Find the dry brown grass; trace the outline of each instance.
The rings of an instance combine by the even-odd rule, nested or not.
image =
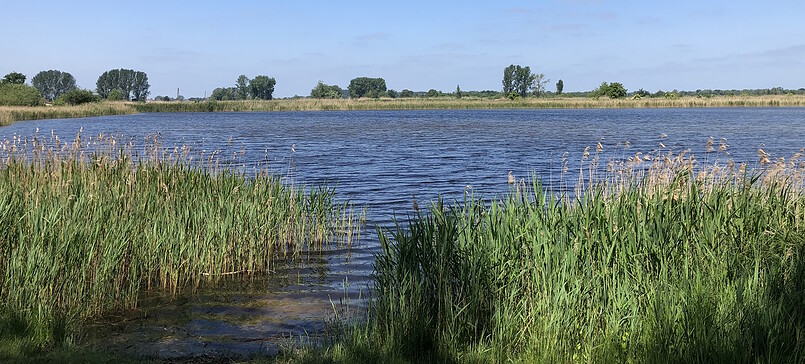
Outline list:
[[[30,107],[0,106],[0,126],[5,126],[17,121],[47,119],[74,118],[96,116],[132,114],[137,112],[130,103],[118,102],[102,102],[98,103],[92,103],[74,106],[48,106]]]

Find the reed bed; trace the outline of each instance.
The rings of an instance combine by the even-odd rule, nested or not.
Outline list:
[[[186,146],[168,149],[160,146],[157,138],[139,148],[131,141],[118,141],[113,137],[102,135],[87,138],[79,134],[73,141],[64,142],[54,135],[4,141],[0,154],[0,314],[9,326],[19,326],[42,343],[59,341],[82,321],[111,311],[137,308],[138,296],[151,289],[174,294],[228,277],[238,276],[244,279],[268,279],[275,266],[319,252],[333,244],[348,245],[359,237],[362,218],[349,204],[336,201],[334,190],[325,186],[303,188],[268,172],[268,167],[254,167],[253,176],[218,166],[230,165],[214,154],[201,158]]]
[[[210,101],[194,103],[186,102],[152,102],[132,105],[140,112],[210,112],[221,111],[230,112],[253,111],[299,111],[322,110],[409,110],[432,109],[495,109],[518,108],[679,108],[702,107],[760,107],[805,106],[805,96],[737,96],[705,98],[686,97],[675,99],[648,98],[639,100],[623,99],[562,98],[528,98],[515,100],[471,98],[410,98],[388,99],[294,99],[262,101],[258,100],[230,101]]]
[[[0,126],[7,125],[17,121],[42,119],[69,118],[154,112],[255,112],[288,111],[353,110],[416,110],[439,109],[479,109],[576,108],[684,108],[707,107],[800,107],[805,106],[805,96],[794,95],[790,96],[776,95],[778,96],[719,96],[708,98],[684,97],[676,99],[647,98],[638,100],[626,99],[599,99],[572,97],[528,98],[515,100],[475,98],[466,97],[461,99],[446,97],[437,98],[361,99],[295,99],[181,102],[168,102],[154,101],[146,103],[120,102],[108,102],[94,103],[76,106],[8,107],[0,107]]]
[[[97,116],[116,115],[133,114],[137,111],[129,105],[131,103],[115,102],[100,102],[98,103],[91,103],[73,106],[50,106],[28,107],[14,107],[0,106],[0,126],[9,125],[17,121],[47,119],[74,118]]]
[[[440,200],[390,231],[379,231],[382,250],[376,258],[374,297],[370,324],[349,338],[347,348],[374,347],[388,357],[418,361],[467,362],[485,361],[546,362],[802,362],[805,358],[805,169],[800,152],[791,159],[774,161],[761,150],[758,155],[765,168],[754,173],[734,164],[699,166],[691,156],[659,155],[609,164],[605,173],[584,172],[583,189],[571,199],[548,192],[538,181],[515,184],[508,196],[489,202],[468,194],[464,200],[449,206]]]

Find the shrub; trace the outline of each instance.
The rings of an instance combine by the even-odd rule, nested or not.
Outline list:
[[[627,94],[627,91],[621,83],[617,82],[607,83],[608,82],[603,82],[597,89],[593,91],[591,96],[597,99],[602,96],[608,97],[612,99],[624,98]]]
[[[0,85],[0,106],[37,106],[42,104],[42,98],[39,92],[34,88],[24,84],[4,83]]]
[[[78,105],[86,103],[95,102],[100,100],[100,97],[96,95],[90,90],[74,89],[63,94],[57,99],[65,104],[72,105]]]
[[[107,100],[113,101],[117,101],[124,100],[124,95],[122,91],[118,89],[115,89],[110,92],[107,97]]]

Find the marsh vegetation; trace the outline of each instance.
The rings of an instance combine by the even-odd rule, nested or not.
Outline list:
[[[429,203],[424,195],[412,211],[411,190],[403,190],[405,210],[396,210],[397,224],[378,226],[368,311],[345,316],[337,298],[332,301],[338,320],[321,346],[291,346],[277,358],[259,358],[255,361],[310,362],[800,362],[803,356],[805,252],[805,166],[802,152],[796,150],[800,110],[733,110],[542,111],[534,122],[535,112],[410,112],[412,121],[399,119],[399,113],[352,113],[365,118],[333,123],[343,112],[226,122],[227,115],[185,115],[205,136],[204,123],[218,129],[259,124],[248,132],[272,129],[242,143],[279,139],[277,146],[296,141],[297,156],[307,158],[311,175],[352,174],[351,163],[383,153],[392,155],[381,167],[363,164],[357,170],[387,170],[403,164],[416,171],[385,176],[407,180],[397,186],[440,192],[458,183],[459,194]],[[261,168],[261,155],[234,155],[206,154],[191,146],[169,148],[150,138],[144,144],[97,134],[64,142],[52,135],[37,135],[36,140],[13,139],[4,144],[0,202],[3,333],[24,332],[40,348],[75,337],[85,319],[140,308],[142,292],[193,293],[196,287],[222,280],[272,280],[279,264],[343,244],[355,239],[361,218],[332,194],[297,187]],[[568,136],[567,130],[580,124],[611,131],[628,125],[634,146],[610,134],[579,154],[548,164],[547,150],[588,141],[588,136]],[[414,183],[435,158],[448,174],[464,173],[479,182],[462,194],[464,176],[437,187]],[[482,196],[481,176],[502,169],[507,160],[514,166],[493,174],[502,194]],[[482,137],[496,156],[457,155]],[[705,136],[694,155],[685,149],[701,133],[724,133],[736,146]],[[539,174],[527,178],[513,159],[540,160]],[[424,163],[387,145],[394,139],[404,151],[429,149]],[[358,191],[370,183],[363,175],[338,185]],[[154,115],[165,123],[187,123],[177,115]],[[467,164],[481,161],[494,167],[467,171]],[[343,154],[317,159],[330,148]],[[207,148],[220,146],[226,138],[209,141]],[[383,126],[350,138],[369,125]],[[740,132],[728,134],[734,122],[741,123]],[[460,120],[475,119],[472,132]],[[173,142],[189,136],[165,133]],[[705,121],[709,128],[685,133]],[[658,132],[679,133],[683,142]],[[362,198],[387,201],[380,193]],[[379,172],[371,183],[384,186]],[[143,131],[157,126],[144,119]],[[355,154],[339,140],[366,154]],[[130,117],[115,121],[127,127]],[[754,147],[770,138],[778,142]]]
[[[79,136],[65,142],[55,135],[37,135],[30,139],[5,140],[0,151],[0,319],[3,331],[22,331],[32,342],[45,345],[72,340],[83,321],[118,310],[136,309],[139,297],[146,291],[159,291],[174,295],[197,287],[202,283],[213,284],[223,277],[236,276],[246,279],[270,279],[271,270],[306,254],[315,254],[336,243],[346,247],[359,236],[361,215],[348,204],[336,201],[333,189],[323,186],[299,186],[256,165],[250,175],[228,168],[239,156],[225,157],[215,153],[198,153],[189,146],[165,148],[156,137],[139,144],[107,135]]]

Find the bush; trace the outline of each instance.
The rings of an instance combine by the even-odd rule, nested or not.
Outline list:
[[[62,103],[70,105],[78,105],[86,103],[95,102],[100,100],[100,97],[96,95],[90,90],[74,89],[63,94],[57,99],[57,103]]]
[[[319,81],[316,86],[311,90],[310,97],[314,98],[325,99],[338,99],[343,97],[344,92],[339,86],[335,85],[329,85],[325,84],[321,81]]]
[[[614,99],[623,98],[627,96],[627,91],[621,83],[617,82],[608,83],[606,82],[602,82],[601,86],[592,92],[592,97],[597,98],[604,96]]]
[[[24,84],[4,83],[0,85],[0,106],[37,106],[42,104],[43,100],[38,90],[30,86]]]
[[[117,101],[124,100],[124,95],[122,91],[118,89],[116,89],[111,91],[107,97],[107,100],[112,101]]]

